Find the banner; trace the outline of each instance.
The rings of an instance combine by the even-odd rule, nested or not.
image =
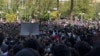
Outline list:
[[[21,26],[20,35],[39,35],[39,24],[37,23],[22,23]]]

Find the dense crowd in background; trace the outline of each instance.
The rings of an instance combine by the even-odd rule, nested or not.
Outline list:
[[[100,24],[98,23],[84,23],[70,24],[67,22],[68,23],[63,22],[59,24],[59,25],[55,23],[42,22],[38,24],[40,24],[40,35],[30,36],[22,36],[18,33],[20,33],[20,29],[21,25],[20,23],[1,23],[0,26],[0,56],[100,56],[100,42],[96,40],[98,40],[100,36]]]

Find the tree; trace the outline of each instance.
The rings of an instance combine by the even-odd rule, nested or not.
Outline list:
[[[97,14],[99,11],[99,10],[94,10],[94,7],[99,8],[99,4],[98,6],[90,5],[90,1],[92,0],[72,0],[66,1],[62,3],[63,2],[59,2],[59,0],[23,0],[23,5],[24,9],[20,8],[22,7],[22,3],[21,0],[11,0],[11,4],[9,5],[8,0],[0,0],[0,10],[4,11],[5,13],[4,14],[4,18],[7,13],[10,14],[8,13],[16,14],[17,11],[19,11],[19,16],[22,18],[26,18],[28,21],[29,19],[30,14],[33,18],[39,18],[37,19],[42,18],[48,18],[47,14],[49,13],[46,11],[51,11],[51,13],[53,8],[58,8],[57,14],[58,12],[58,18],[60,14],[60,17],[68,17],[68,15],[71,21],[73,18],[73,16],[81,16],[78,14],[82,13],[85,13],[85,18],[89,18],[94,17],[94,12],[95,14],[96,16]],[[8,7],[9,6],[12,8],[10,10]],[[96,11],[96,14],[95,12]]]
[[[16,15],[11,13],[9,15],[7,12],[6,17],[6,22],[10,22],[11,23],[16,21]]]
[[[95,17],[94,16],[95,11],[94,13],[94,7],[91,3],[91,0],[86,0],[88,1],[82,0],[74,0],[73,3],[73,7],[72,5],[73,9],[71,9],[71,4],[70,7],[70,12],[72,10],[73,11],[72,14],[73,16],[71,17],[76,16],[80,17],[81,16],[80,13],[84,13],[84,19],[87,19]],[[72,3],[71,1],[70,3]]]
[[[59,9],[60,17],[68,17],[69,16],[69,12],[70,8],[69,10],[70,5],[70,1],[66,1],[64,2],[60,2]],[[67,5],[67,6],[66,7],[66,5]]]
[[[97,3],[95,6],[95,18],[99,18],[100,16],[100,15],[97,14],[100,13],[100,3]]]

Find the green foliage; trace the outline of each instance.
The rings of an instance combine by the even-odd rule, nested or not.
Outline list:
[[[92,18],[93,17],[95,12],[93,7],[94,6],[90,4],[91,0],[85,0],[87,1],[83,0],[78,0],[75,2],[75,6],[74,11],[75,15],[80,15],[80,13],[85,13],[84,17],[85,15],[85,19],[88,18]]]
[[[45,12],[43,15],[41,15],[40,19],[43,21],[48,21],[49,19],[49,17],[48,13]]]
[[[53,20],[57,18],[57,13],[59,12],[55,11],[52,11],[50,14],[51,18],[50,16],[51,20],[53,19]]]
[[[97,14],[100,13],[100,3],[96,3],[98,4],[95,4],[95,18],[100,18],[100,16]]]
[[[66,1],[68,2],[61,2],[60,5],[60,9],[59,10],[61,14],[60,17],[65,17],[69,15],[69,13],[70,1]]]
[[[22,4],[20,0],[11,0],[11,4],[8,4],[8,0],[0,0],[0,10],[4,11],[6,13],[4,14],[9,13],[18,14],[15,12],[19,11],[18,15],[19,15],[21,19],[25,20],[29,20],[29,16],[31,15],[34,19],[34,17],[38,19],[40,19],[40,18],[44,20],[49,20],[48,17],[49,17],[47,11],[51,11],[51,14],[54,14],[49,16],[51,17],[49,18],[54,19],[55,18],[56,19],[57,18],[56,13],[52,13],[52,9],[55,8],[57,8],[57,0],[24,0],[23,5],[24,9],[22,9]],[[99,8],[100,4],[95,5],[97,6],[91,5],[90,6],[91,0],[74,0],[74,16],[79,16],[80,18],[80,13],[85,13],[84,18],[85,16],[85,19],[89,18],[93,18],[95,16],[96,17],[98,17],[94,15],[97,15],[99,11],[100,13],[100,6]],[[71,0],[67,1],[62,3],[63,2],[59,2],[59,11],[60,17],[68,17],[69,16],[70,6]],[[8,8],[10,5],[11,8],[10,9]],[[93,7],[96,7],[96,10],[94,10],[95,8]]]
[[[7,22],[11,23],[16,21],[16,15],[12,13],[8,14],[7,12],[6,17],[6,22]]]

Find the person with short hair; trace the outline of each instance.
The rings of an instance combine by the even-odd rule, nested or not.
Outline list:
[[[71,52],[69,48],[64,45],[61,44],[56,46],[55,47],[53,51],[53,55],[56,56],[71,56]]]
[[[18,52],[15,56],[40,56],[39,51],[40,46],[37,40],[33,39],[31,39],[27,40],[24,44],[24,46],[25,48]]]

